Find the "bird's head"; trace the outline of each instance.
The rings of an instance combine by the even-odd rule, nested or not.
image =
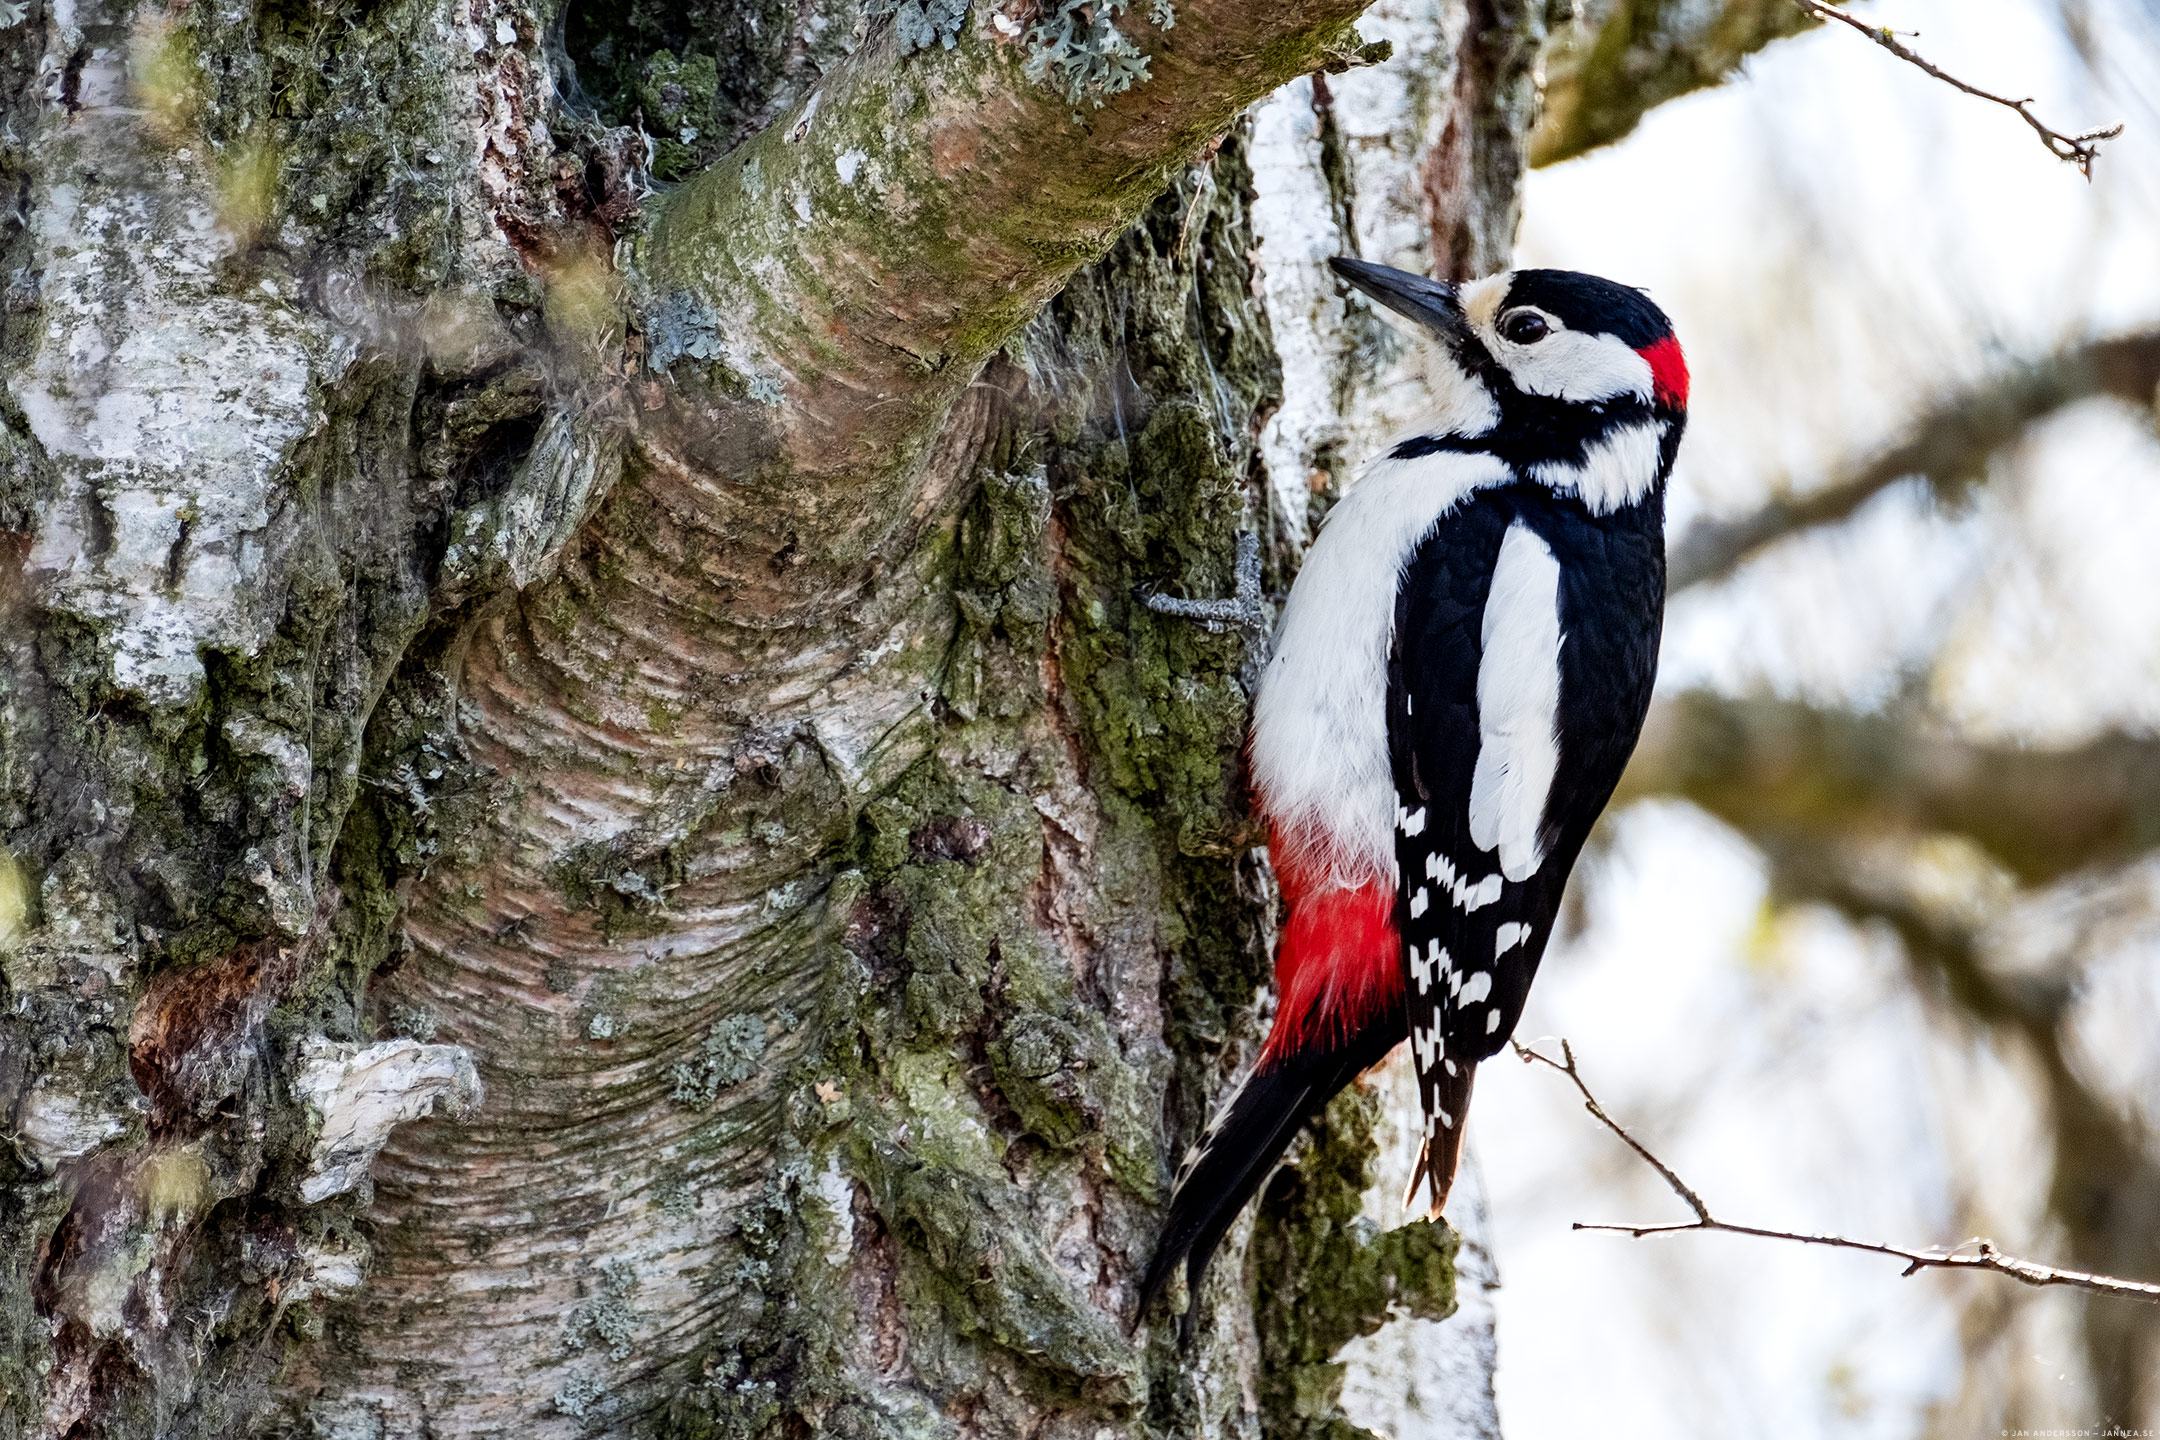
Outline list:
[[[1638,289],[1579,272],[1539,269],[1506,272],[1459,286],[1341,256],[1330,262],[1337,275],[1438,340],[1449,367],[1431,377],[1439,412],[1424,431],[1398,442],[1390,458],[1409,459],[1443,450],[1478,450],[1500,455],[1526,476],[1581,495],[1593,510],[1616,508],[1662,486],[1685,419],[1689,377],[1681,347],[1663,311]]]
[[[1668,318],[1641,290],[1580,272],[1540,269],[1506,272],[1458,286],[1345,256],[1330,261],[1334,271],[1373,299],[1432,334],[1471,375],[1488,383],[1503,380],[1524,394],[1579,403],[1615,402],[1631,397],[1675,413],[1685,411],[1689,384],[1685,360]]]

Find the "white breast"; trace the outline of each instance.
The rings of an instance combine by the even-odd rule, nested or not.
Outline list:
[[[1335,884],[1395,883],[1393,831],[1396,802],[1387,742],[1386,679],[1397,593],[1405,567],[1435,524],[1473,490],[1507,483],[1514,477],[1505,463],[1486,454],[1439,453],[1408,460],[1376,460],[1330,513],[1293,586],[1255,705],[1251,751],[1254,780],[1269,819],[1282,830],[1328,836]]]

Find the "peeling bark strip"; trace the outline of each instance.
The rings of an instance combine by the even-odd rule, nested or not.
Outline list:
[[[445,1099],[452,1114],[471,1115],[484,1096],[470,1056],[458,1047],[392,1040],[363,1049],[312,1038],[302,1046],[302,1065],[292,1087],[308,1108],[317,1131],[299,1187],[300,1197],[310,1205],[366,1184],[374,1161],[395,1126],[432,1114],[436,1100]]]

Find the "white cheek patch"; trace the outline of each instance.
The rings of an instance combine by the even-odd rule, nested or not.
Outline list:
[[[1655,485],[1661,460],[1664,429],[1662,422],[1622,426],[1588,449],[1580,467],[1552,461],[1532,467],[1532,478],[1558,492],[1576,495],[1593,515],[1605,515],[1639,501]]]
[[[1589,334],[1556,328],[1541,340],[1528,345],[1516,345],[1499,338],[1496,332],[1485,333],[1487,346],[1523,392],[1574,402],[1609,401],[1633,395],[1646,403],[1653,397],[1653,375],[1646,359],[1615,336]]]
[[[1544,859],[1540,828],[1558,762],[1557,728],[1560,690],[1559,564],[1545,541],[1518,519],[1503,537],[1481,627],[1482,656],[1477,679],[1480,747],[1473,775],[1468,817],[1470,837],[1482,850],[1497,850],[1502,875],[1519,883],[1536,872]]]

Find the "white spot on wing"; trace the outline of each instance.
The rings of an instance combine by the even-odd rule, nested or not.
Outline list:
[[[1423,916],[1429,907],[1429,892],[1426,886],[1419,886],[1410,899],[1408,909],[1411,918],[1418,918]]]
[[[1495,935],[1495,958],[1497,959],[1508,950],[1526,941],[1531,933],[1531,926],[1522,923],[1510,922],[1498,926]]]
[[[1482,654],[1477,683],[1480,747],[1473,775],[1468,819],[1471,838],[1482,850],[1498,850],[1501,873],[1517,883],[1534,874],[1544,859],[1539,831],[1558,760],[1557,725],[1560,687],[1559,564],[1546,542],[1520,520],[1511,524],[1502,541],[1481,627]]]
[[[1427,808],[1422,806],[1416,810],[1405,815],[1401,822],[1401,829],[1404,836],[1415,837],[1422,834],[1425,828],[1427,819]]]
[[[1486,971],[1478,971],[1461,988],[1459,1003],[1469,1004],[1483,1001],[1491,993],[1492,979],[1491,973]]]
[[[1496,1009],[1492,1009],[1488,1014],[1486,1029],[1487,1034],[1491,1034],[1497,1031],[1500,1023],[1500,1012]]]
[[[1440,1028],[1437,1021],[1427,1029],[1412,1029],[1412,1043],[1415,1061],[1420,1069],[1429,1069],[1439,1049],[1440,1041]]]

